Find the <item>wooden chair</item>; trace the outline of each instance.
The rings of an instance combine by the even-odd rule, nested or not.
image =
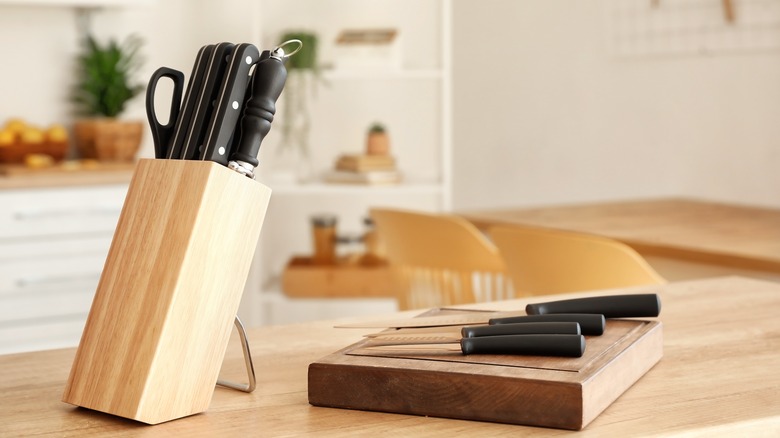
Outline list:
[[[505,260],[516,292],[525,295],[540,295],[665,283],[664,279],[634,250],[625,244],[608,238],[587,234],[517,225],[519,226],[497,226],[489,229],[489,234]]]
[[[397,284],[399,308],[403,310],[498,300],[513,297],[511,282],[506,275],[505,265],[497,249],[479,230],[466,220],[456,216],[385,209],[372,209],[370,214],[375,223],[378,236],[383,245],[386,256],[392,267]]]

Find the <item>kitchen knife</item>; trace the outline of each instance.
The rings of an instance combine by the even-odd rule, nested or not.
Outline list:
[[[205,139],[207,127],[212,117],[214,103],[228,63],[229,57],[234,45],[230,43],[223,42],[218,44],[204,54],[204,58],[207,59],[202,84],[198,90],[198,95],[195,102],[190,124],[187,130],[180,158],[190,160],[199,159],[202,154],[202,146]]]
[[[198,52],[181,106],[176,122],[174,133],[167,151],[166,158],[171,159],[176,159],[181,158],[186,135],[189,129],[199,91],[202,87],[209,56],[213,50],[213,45],[211,46],[203,46]]]
[[[605,319],[604,315],[598,314],[546,314],[542,315],[531,315],[508,317],[503,317],[491,318],[488,322],[491,326],[496,325],[525,323],[538,322],[577,322],[580,326],[583,335],[592,335],[599,336],[603,334],[605,327]]]
[[[241,134],[237,149],[232,152],[228,166],[232,169],[250,178],[254,178],[254,170],[259,163],[257,157],[261,144],[265,137],[269,133],[276,109],[275,104],[281,94],[287,78],[287,71],[284,65],[285,53],[281,46],[276,48],[264,59],[258,62],[253,74],[251,96],[246,105],[241,123]]]
[[[496,318],[526,315],[524,311],[502,312],[475,312],[467,314],[448,315],[382,320],[357,323],[340,324],[335,326],[337,328],[402,328],[425,327],[435,327],[478,324],[487,324],[490,318]]]
[[[585,337],[580,335],[541,334],[539,335],[510,335],[469,338],[462,338],[443,336],[430,336],[420,335],[412,342],[401,340],[404,336],[399,337],[398,341],[384,338],[374,341],[369,341],[365,348],[374,351],[412,351],[420,353],[461,351],[465,355],[480,354],[523,355],[581,357],[585,349]]]
[[[526,312],[530,315],[536,315],[566,313],[593,313],[602,314],[607,318],[640,317],[655,317],[659,315],[661,306],[660,299],[657,294],[632,294],[628,295],[618,295],[573,299],[531,304],[526,305]]]
[[[204,150],[201,156],[202,160],[214,161],[224,165],[228,165],[229,150],[231,139],[242,112],[247,86],[250,80],[250,69],[257,63],[255,70],[255,76],[261,68],[262,63],[258,63],[260,54],[256,46],[247,43],[243,43],[236,46],[232,52],[228,66],[224,73],[215,103],[211,119],[208,124],[203,146]],[[252,102],[257,98],[253,90],[253,97],[249,101],[248,108],[252,108]],[[260,82],[272,79],[260,76]],[[276,96],[281,92],[281,86]]]
[[[229,149],[231,153],[237,151],[241,135],[241,124],[243,120],[243,115],[239,120],[234,130],[233,135],[230,141],[230,145]],[[254,74],[251,74],[247,86],[247,91],[245,94],[244,99],[240,107],[246,109],[248,103],[252,96],[252,92],[254,81]],[[270,50],[265,50],[261,52],[258,62],[265,60],[270,56]]]
[[[469,326],[462,327],[459,331],[457,325],[450,328],[444,327],[417,329],[404,329],[385,331],[364,336],[375,339],[408,335],[415,336],[455,336],[459,335],[464,338],[503,335],[536,334],[568,334],[579,335],[581,332],[579,324],[575,322],[539,322],[537,323],[526,323],[512,324]]]

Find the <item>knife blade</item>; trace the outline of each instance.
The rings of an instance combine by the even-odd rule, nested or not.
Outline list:
[[[571,334],[578,335],[582,333],[578,322],[538,322],[536,323],[526,323],[493,325],[467,326],[463,327],[458,330],[458,326],[453,326],[448,329],[446,328],[401,329],[370,334],[364,336],[373,339],[384,339],[397,338],[400,336],[447,336],[459,339],[461,337],[465,338],[502,335],[539,334]]]
[[[581,357],[585,350],[585,338],[581,335],[549,334],[541,334],[537,335],[508,335],[453,339],[446,336],[428,336],[424,343],[419,340],[413,343],[396,343],[384,344],[385,340],[381,339],[374,345],[371,340],[365,348],[372,351],[385,351],[448,352],[460,350],[464,355],[479,354],[525,355],[548,356]]]
[[[225,70],[228,63],[229,56],[234,46],[232,43],[223,42],[214,46],[203,55],[207,60],[202,83],[199,89],[190,124],[187,130],[181,154],[182,159],[190,160],[199,159],[202,153],[207,126],[212,117],[214,102]]]
[[[398,319],[391,319],[365,322],[341,324],[333,326],[337,328],[403,328],[426,327],[435,327],[478,324],[487,324],[490,318],[496,318],[526,315],[524,311],[520,311],[504,312],[496,311],[494,312],[476,312],[472,314],[446,315]]]
[[[248,84],[250,80],[250,70],[258,61],[260,54],[256,46],[248,43],[242,43],[235,47],[230,56],[230,60],[221,82],[211,119],[208,124],[206,136],[203,143],[204,149],[201,156],[202,160],[214,161],[224,165],[228,165],[229,150],[231,138],[241,115]],[[260,68],[259,63],[255,71]]]
[[[287,72],[284,62],[285,54],[281,46],[268,53],[264,52],[253,73],[251,96],[246,105],[240,126],[241,135],[235,151],[232,152],[228,167],[250,178],[254,178],[254,170],[259,163],[257,158],[262,142],[270,130],[276,110],[275,104],[281,94],[286,82]]]
[[[602,314],[607,318],[642,317],[655,317],[659,315],[661,306],[660,299],[657,294],[629,294],[627,295],[617,295],[572,299],[530,304],[526,305],[526,313],[533,315],[568,313],[595,313]]]

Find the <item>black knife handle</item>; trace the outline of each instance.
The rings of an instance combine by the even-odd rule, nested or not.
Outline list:
[[[255,45],[243,43],[236,46],[230,56],[229,66],[224,73],[214,104],[213,114],[207,128],[207,133],[204,142],[204,151],[200,159],[217,162],[223,165],[227,165],[230,154],[229,148],[236,125],[241,116],[242,106],[250,79],[250,71],[260,57],[260,53]]]
[[[660,299],[657,294],[632,294],[628,295],[621,295],[594,297],[547,302],[527,305],[526,312],[530,315],[552,314],[559,313],[593,313],[602,314],[607,318],[638,317],[655,317],[659,315],[661,306]]]
[[[201,75],[198,86],[192,90],[194,94],[193,106],[183,138],[181,147],[178,153],[181,159],[190,160],[199,159],[200,151],[205,134],[205,127],[211,117],[215,89],[218,84],[217,80],[225,66],[224,56],[228,55],[234,46],[230,43],[220,43],[215,45],[208,45],[204,47],[203,56],[203,63],[199,66]]]
[[[155,158],[164,158],[169,147],[176,125],[179,114],[184,83],[184,75],[180,71],[165,67],[161,67],[155,71],[151,77],[147,88],[145,105],[148,119],[151,129],[155,152]],[[156,112],[154,102],[157,85],[160,79],[166,77],[173,81],[173,92],[171,97],[171,101],[168,122],[164,125],[159,122]]]
[[[185,139],[189,131],[199,92],[203,85],[208,58],[213,50],[213,46],[202,46],[198,52],[193,66],[179,114],[176,123],[175,131],[166,154],[166,158],[171,159],[178,159],[182,158],[182,151],[184,147]]]
[[[580,325],[576,322],[532,322],[530,323],[502,324],[498,325],[467,326],[462,328],[461,335],[464,338],[504,335],[537,334],[560,334],[581,335]]]
[[[249,164],[253,168],[258,165],[257,156],[262,142],[270,130],[276,110],[275,104],[281,94],[287,78],[287,71],[282,59],[272,55],[257,63],[253,74],[251,96],[246,105],[241,123],[241,137],[236,151],[231,155],[230,160]]]
[[[579,323],[582,335],[592,335],[599,336],[603,334],[605,327],[605,317],[600,314],[547,314],[543,315],[533,315],[499,318],[494,318],[489,320],[490,325],[516,324],[520,323],[543,322],[574,322]]]
[[[581,357],[585,349],[585,338],[581,335],[542,334],[538,335],[516,335],[494,336],[471,338],[463,338],[460,343],[463,355],[478,354],[527,355],[573,357]]]

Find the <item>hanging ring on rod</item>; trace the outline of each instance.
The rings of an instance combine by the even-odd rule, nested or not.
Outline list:
[[[271,51],[274,53],[279,53],[280,57],[285,58],[289,57],[293,55],[302,49],[303,45],[302,41],[298,39],[292,39],[285,41],[280,44]],[[283,47],[292,44],[297,44],[297,46],[292,52],[288,53],[284,53]]]

